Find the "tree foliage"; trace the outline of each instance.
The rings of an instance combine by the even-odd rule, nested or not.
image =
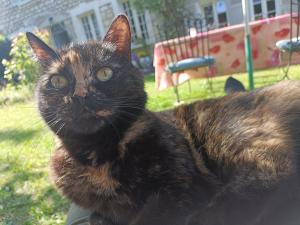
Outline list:
[[[144,10],[148,10],[153,13],[154,13],[158,16],[160,16],[164,17],[169,20],[172,19],[168,16],[173,15],[179,17],[186,9],[186,0],[131,0],[131,2],[136,9],[140,11]]]
[[[187,5],[188,0],[130,0],[130,2],[134,7],[136,9],[139,11],[148,10],[153,16],[154,14],[157,24],[164,29],[168,29],[169,32],[172,33],[172,30],[179,29],[183,28],[183,19],[189,15],[190,15],[190,9],[187,8],[188,3]]]
[[[9,60],[4,59],[2,62],[5,67],[4,77],[8,80],[8,86],[12,86],[16,87],[20,85],[30,85],[34,83],[36,79],[38,72],[38,67],[37,63],[33,59],[33,57],[31,49],[29,45],[25,34],[22,33],[13,38],[11,46],[11,50],[9,54],[10,58]],[[45,31],[40,31],[35,34],[42,39],[47,43],[49,43],[49,33]]]

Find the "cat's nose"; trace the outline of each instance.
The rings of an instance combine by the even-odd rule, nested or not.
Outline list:
[[[87,95],[87,90],[85,81],[76,81],[76,83],[74,93],[73,95],[75,96],[84,97]]]
[[[75,88],[74,94],[72,95],[76,96],[81,97],[86,97],[87,93],[87,90],[84,88]]]

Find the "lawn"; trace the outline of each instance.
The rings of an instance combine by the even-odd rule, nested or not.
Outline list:
[[[64,224],[64,222],[69,205],[68,201],[61,197],[56,191],[48,178],[48,163],[52,152],[54,138],[40,118],[36,109],[34,101],[28,100],[28,89],[11,92],[4,91],[0,93],[0,103],[9,96],[10,97],[5,104],[0,105],[0,184],[0,224],[5,225],[29,225],[34,224],[45,225]],[[220,96],[224,95],[223,87],[226,77],[221,77],[213,79],[213,93],[208,87],[207,81],[204,79],[195,80],[191,81],[192,91],[190,94],[187,83],[180,87],[180,93],[183,100],[188,102],[200,99]],[[149,98],[147,107],[152,110],[157,111],[172,107],[175,101],[175,97],[172,89],[161,92],[155,91],[154,82],[154,76],[147,76],[145,80],[145,85]],[[260,71],[255,73],[255,85],[258,87],[277,82],[282,76],[279,69]],[[300,79],[300,66],[293,66],[290,72],[292,79]],[[244,74],[234,76],[247,85],[247,76]]]

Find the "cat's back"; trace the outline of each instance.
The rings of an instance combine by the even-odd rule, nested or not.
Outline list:
[[[287,112],[293,108],[298,109],[300,109],[300,81],[292,80],[288,80],[290,81],[282,81],[275,85],[274,85],[259,89],[258,90],[253,92],[255,99],[256,97],[258,101],[261,101],[261,105],[266,105],[271,108],[279,107],[280,110],[277,112],[283,113]],[[251,96],[251,91],[248,95],[250,94]]]
[[[238,93],[226,96],[221,98],[196,102],[192,104],[180,107],[175,110],[175,116],[181,128],[185,129],[185,132],[192,136],[191,140],[194,144],[196,149],[201,150],[205,153],[211,167],[225,178],[231,176],[234,171],[248,170],[249,173],[253,173],[256,179],[261,179],[266,178],[267,182],[271,183],[276,182],[283,177],[289,176],[300,169],[296,168],[300,161],[300,140],[299,136],[300,132],[300,81],[284,81],[277,84],[246,93]]]

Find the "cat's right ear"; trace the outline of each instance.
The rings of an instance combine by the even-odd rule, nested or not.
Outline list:
[[[36,56],[40,63],[44,66],[50,65],[51,62],[55,60],[59,59],[59,58],[58,54],[45,43],[43,41],[33,34],[27,31],[26,36],[31,47]]]

